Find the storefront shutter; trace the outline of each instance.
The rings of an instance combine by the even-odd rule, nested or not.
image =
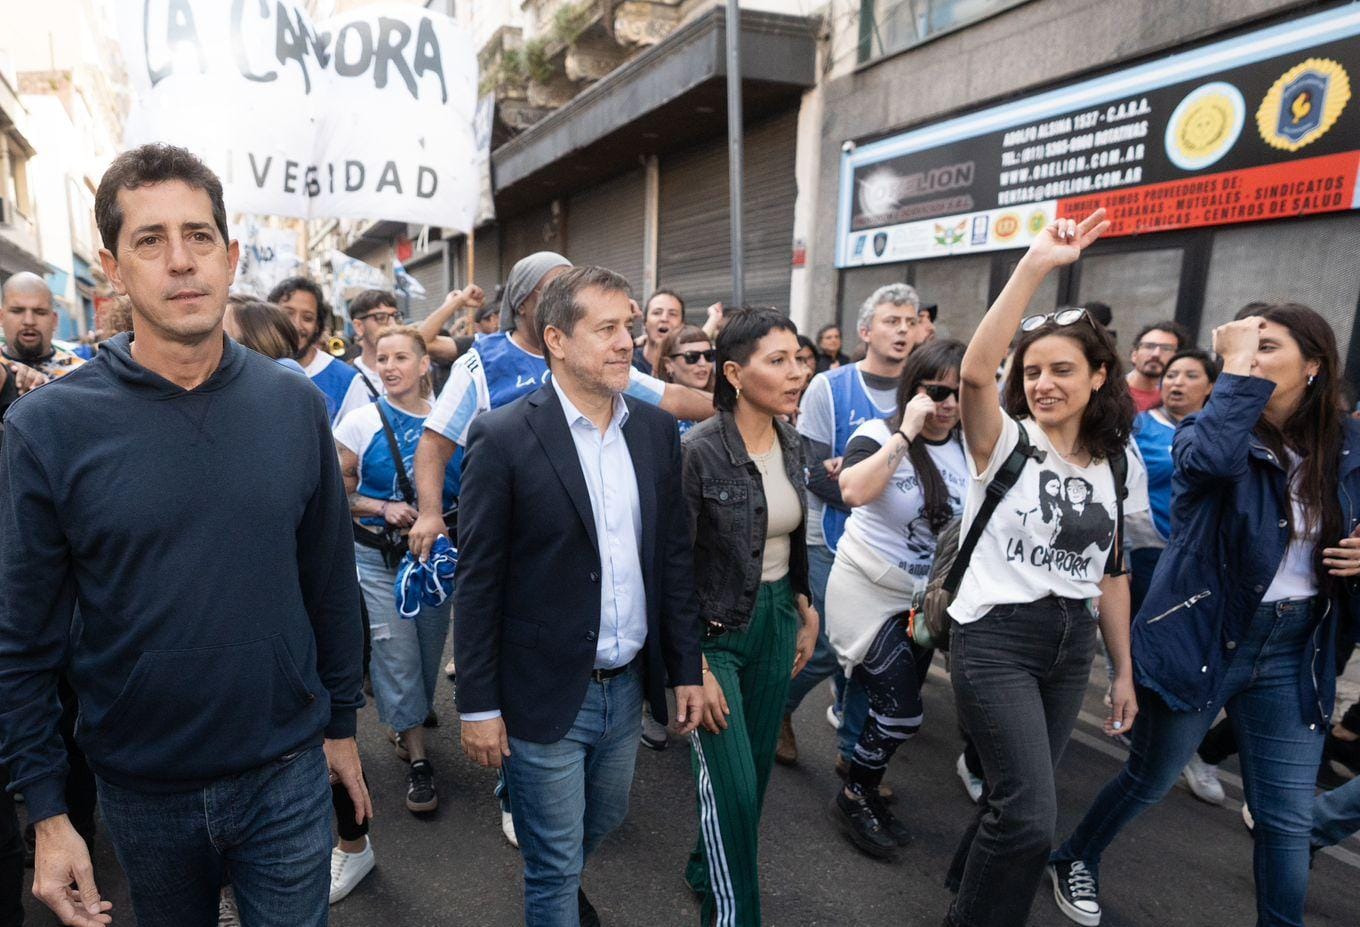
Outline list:
[[[632,286],[635,298],[643,299],[645,197],[644,172],[640,169],[612,179],[572,197],[568,202],[566,220],[566,256],[577,266],[596,265],[606,267],[624,276]]]
[[[725,138],[677,155],[661,156],[661,171],[657,285],[676,290],[685,299],[690,319],[702,319],[705,307],[715,301],[731,302],[728,160]],[[744,251],[746,303],[754,305],[774,305],[787,312],[790,293],[794,202],[797,194],[795,168],[797,113],[793,110],[747,130],[745,141]]]

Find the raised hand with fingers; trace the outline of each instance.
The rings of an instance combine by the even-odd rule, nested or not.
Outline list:
[[[1111,223],[1106,218],[1106,209],[1099,208],[1079,222],[1069,218],[1058,219],[1048,225],[1033,242],[1024,258],[1026,262],[1040,265],[1043,269],[1048,270],[1074,263],[1085,249],[1101,237],[1110,227]]]

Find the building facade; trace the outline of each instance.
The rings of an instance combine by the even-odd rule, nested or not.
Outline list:
[[[846,0],[829,6],[831,74],[819,86],[823,116],[807,296],[815,319],[851,324],[859,304],[880,284],[906,280],[939,306],[945,329],[966,339],[1004,283],[1032,232],[1057,215],[1077,215],[1103,204],[1117,224],[1078,264],[1051,279],[1031,307],[1034,312],[1096,300],[1111,304],[1123,351],[1141,324],[1174,317],[1207,346],[1213,330],[1251,300],[1303,302],[1325,315],[1333,325],[1352,385],[1360,378],[1360,215],[1354,212],[1360,147],[1360,100],[1355,100],[1360,22],[1353,4],[1237,0],[1230,4],[1185,4],[1160,0],[1003,0],[921,4],[883,0]],[[924,7],[937,18],[910,16]]]

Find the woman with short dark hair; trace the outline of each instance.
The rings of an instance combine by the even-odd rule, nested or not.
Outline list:
[[[703,675],[705,705],[700,729],[691,736],[702,832],[685,873],[689,885],[702,899],[701,923],[759,925],[758,838],[759,821],[790,678],[799,672],[812,652],[818,633],[818,614],[811,608],[804,537],[806,508],[802,444],[796,431],[781,419],[795,410],[806,375],[797,361],[796,327],[774,309],[743,309],[729,314],[716,342],[716,416],[692,428],[684,438],[683,484],[695,543],[696,590],[705,624]]]

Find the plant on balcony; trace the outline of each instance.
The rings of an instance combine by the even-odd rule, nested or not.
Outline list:
[[[594,3],[589,0],[582,0],[576,3],[564,3],[558,7],[553,16],[552,37],[564,45],[572,45],[590,26],[594,17]]]

